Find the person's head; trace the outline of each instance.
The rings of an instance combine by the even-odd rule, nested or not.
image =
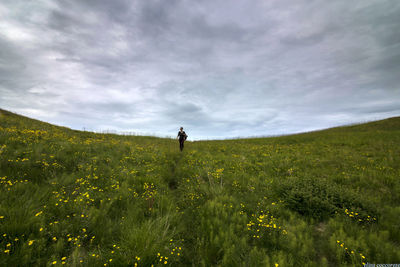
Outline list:
[[[183,127],[180,127],[181,132],[183,129]]]

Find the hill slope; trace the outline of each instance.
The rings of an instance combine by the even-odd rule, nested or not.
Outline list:
[[[72,130],[37,121],[0,110],[0,266],[29,265],[114,266],[157,266],[161,265],[230,266],[317,266],[360,265],[364,262],[395,263],[400,261],[400,180],[400,117],[364,124],[284,137],[192,142],[185,144],[185,150],[181,153],[175,140],[150,137],[135,137],[97,134]]]

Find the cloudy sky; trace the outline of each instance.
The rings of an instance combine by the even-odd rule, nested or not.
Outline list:
[[[123,0],[1,0],[0,5],[0,108],[52,123],[76,129],[128,131],[163,136],[175,136],[179,127],[183,125],[191,140],[285,134],[307,131],[351,123],[368,121],[400,115],[400,0],[363,0],[357,1],[295,0],[232,1],[220,0],[145,0],[141,1]]]

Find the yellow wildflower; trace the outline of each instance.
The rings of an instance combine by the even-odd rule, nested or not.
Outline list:
[[[39,212],[35,214],[36,217],[42,214],[44,212],[42,211]]]

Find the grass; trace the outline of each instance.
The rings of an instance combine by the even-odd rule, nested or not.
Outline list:
[[[400,145],[400,117],[365,124],[281,137],[210,141],[187,142],[181,154],[177,140],[152,137],[124,136],[76,131],[52,125],[0,110],[0,266],[7,266],[162,266],[360,266],[364,263],[400,263]]]

